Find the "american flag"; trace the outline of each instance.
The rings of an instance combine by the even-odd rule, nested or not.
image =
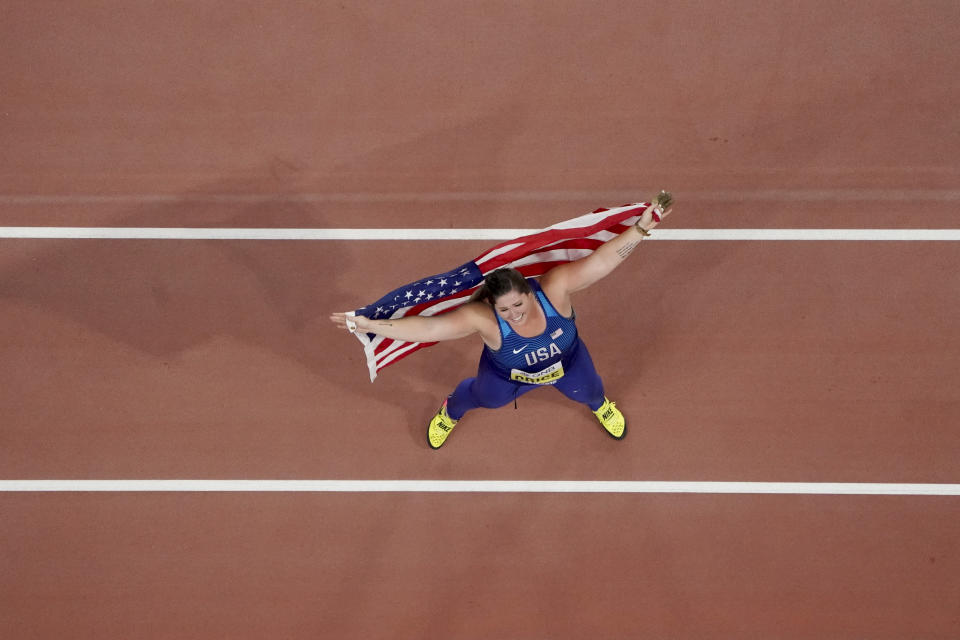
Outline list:
[[[611,209],[601,208],[588,214],[553,225],[541,231],[499,244],[471,261],[446,272],[420,279],[393,290],[374,302],[352,313],[373,319],[398,318],[415,315],[430,316],[446,313],[466,303],[483,282],[484,276],[502,267],[513,267],[527,277],[538,277],[558,265],[586,257],[603,244],[626,230],[638,220],[649,203],[634,203]],[[433,343],[406,342],[358,331],[354,333],[363,345],[371,382],[375,379],[380,370]]]

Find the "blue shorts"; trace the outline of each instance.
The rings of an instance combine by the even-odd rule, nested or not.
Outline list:
[[[604,401],[603,383],[596,370],[585,344],[579,338],[569,360],[564,362],[564,375],[553,384],[549,385],[530,384],[511,380],[496,368],[489,353],[484,349],[479,362],[477,376],[461,381],[447,400],[447,414],[457,421],[469,410],[480,407],[495,408],[508,404],[521,395],[539,387],[552,386],[572,400],[586,404],[594,411],[600,408]]]

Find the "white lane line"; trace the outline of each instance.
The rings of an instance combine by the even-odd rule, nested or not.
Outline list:
[[[566,493],[740,494],[954,496],[960,495],[960,484],[844,483],[782,482],[630,481],[507,481],[485,480],[462,481],[444,480],[172,480],[0,480],[0,492],[298,492],[331,493],[352,492],[369,493],[406,492],[439,493]]]
[[[366,229],[321,229],[193,228],[99,227],[0,227],[0,238],[18,239],[185,240],[333,240],[337,241],[358,240],[426,241],[447,240],[506,240],[536,232],[541,229],[446,229],[430,228]],[[649,240],[661,241],[960,241],[960,229],[902,229],[657,229]]]
[[[402,203],[571,201],[576,200],[633,202],[639,198],[638,194],[653,193],[659,190],[659,185],[627,190],[534,190],[447,192],[357,192],[245,194],[225,193],[141,194],[0,194],[0,204],[13,205],[168,204],[195,203],[226,204],[299,203]],[[684,201],[742,202],[789,201],[818,202],[960,202],[960,189],[865,189],[823,188],[814,189],[702,190],[678,191]]]

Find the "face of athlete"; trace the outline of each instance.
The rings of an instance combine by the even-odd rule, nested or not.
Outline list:
[[[497,298],[494,302],[494,308],[498,315],[513,326],[521,326],[529,321],[530,315],[535,312],[535,299],[533,293],[522,293],[515,291],[511,291]]]

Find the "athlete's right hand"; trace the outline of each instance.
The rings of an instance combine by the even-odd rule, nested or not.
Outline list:
[[[349,316],[345,313],[335,312],[330,314],[330,320],[337,326],[343,329],[345,329],[353,333],[357,330],[358,324],[356,320],[357,316],[351,315]]]

